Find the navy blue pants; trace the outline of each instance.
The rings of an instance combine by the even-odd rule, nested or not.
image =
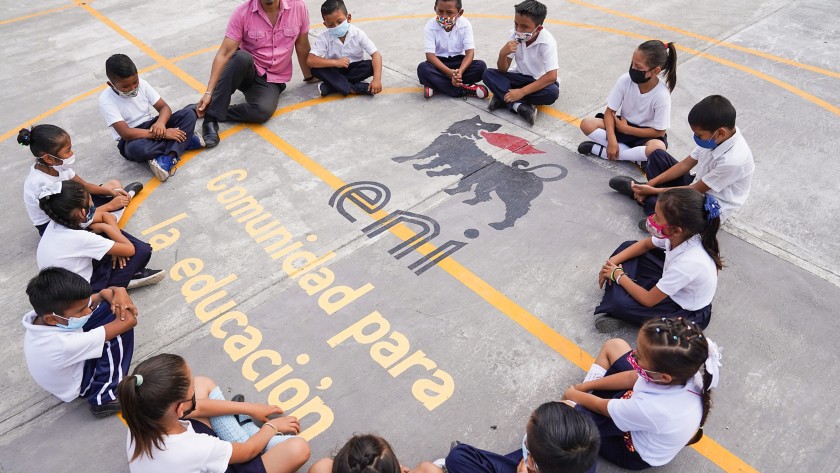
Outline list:
[[[94,291],[99,291],[105,288],[113,286],[122,287],[127,287],[133,275],[145,269],[151,257],[152,249],[149,244],[136,238],[124,231],[121,232],[133,245],[135,249],[135,253],[129,260],[127,264],[124,268],[112,268],[112,255],[107,255],[98,261],[94,261],[94,266],[91,281],[91,286]]]
[[[80,396],[86,398],[91,405],[101,405],[117,399],[117,387],[122,378],[128,374],[134,348],[134,337],[133,328],[105,342],[101,358],[85,360],[82,382],[80,388]],[[111,310],[110,304],[104,301],[93,311],[91,318],[83,328],[85,333],[115,320],[116,316]]]
[[[371,60],[363,60],[356,62],[350,63],[348,68],[329,67],[323,68],[312,68],[311,71],[313,75],[327,84],[339,93],[345,96],[349,95],[352,90],[351,85],[363,81],[368,78],[373,76],[373,68]]]
[[[157,140],[142,138],[129,141],[122,139],[118,141],[118,150],[123,157],[133,162],[145,162],[167,154],[179,157],[185,152],[189,141],[193,136],[197,117],[194,105],[189,105],[183,109],[173,113],[166,124],[166,128],[178,128],[186,133],[186,139],[183,143],[172,140]],[[153,118],[133,128],[148,129],[156,122],[157,118]]]
[[[211,102],[205,111],[205,117],[219,121],[230,121],[246,123],[265,123],[276,110],[280,94],[287,88],[285,83],[269,83],[265,74],[258,75],[254,63],[253,56],[245,50],[237,50],[224,66],[216,86],[212,92]],[[247,102],[230,106],[231,96],[236,90],[242,91]]]
[[[469,445],[461,444],[450,451],[445,460],[446,468],[449,473],[515,473],[519,463],[523,458],[522,450],[518,449],[506,455],[499,454],[479,449]],[[593,465],[588,473],[594,473],[597,465]]]
[[[681,316],[696,323],[705,329],[710,322],[711,312],[711,304],[701,309],[694,311],[683,309],[669,297],[652,307],[645,307],[634,299],[627,291],[617,284],[611,284],[607,283],[602,301],[596,308],[594,314],[603,313],[640,327],[646,320],[656,317],[676,317]],[[626,274],[638,284],[648,290],[652,289],[661,278],[663,274],[665,254],[660,248],[650,251],[639,257],[623,262],[622,266]],[[612,257],[637,242],[635,241],[625,241],[613,252]]]
[[[628,442],[625,441],[625,432],[619,430],[611,418],[591,411],[579,404],[575,407],[579,411],[587,413],[592,418],[599,430],[601,439],[599,455],[620,467],[632,470],[639,470],[652,467],[643,460],[635,449],[631,451],[628,447]],[[632,367],[627,359],[629,352],[615,361],[605,374],[607,376],[626,371],[633,371]],[[627,391],[621,390],[619,391],[593,391],[594,395],[604,399],[622,398]]]
[[[491,68],[487,68],[483,75],[483,82],[495,96],[501,99],[512,89],[518,89],[537,81],[533,77],[515,72],[501,72],[497,69]],[[554,103],[559,97],[559,84],[556,82],[540,90],[524,97],[521,102],[533,105],[549,105]],[[512,109],[512,103],[507,106]]]
[[[646,175],[649,180],[655,178],[669,169],[679,162],[664,150],[656,150],[648,156],[646,167]],[[659,184],[656,188],[685,186],[689,185],[693,182],[693,178],[690,173],[686,174],[674,180]],[[644,206],[646,215],[652,215],[655,211],[655,205],[659,196],[649,196],[645,198]]]
[[[452,85],[451,79],[441,72],[430,61],[424,61],[418,65],[417,70],[418,79],[421,84],[434,90],[452,97],[458,97],[462,95],[464,89]],[[473,60],[470,65],[464,73],[462,79],[463,83],[467,85],[480,82],[487,67],[485,62],[480,60]],[[436,56],[446,67],[454,70],[460,68],[465,55],[457,55],[459,56],[446,57]]]

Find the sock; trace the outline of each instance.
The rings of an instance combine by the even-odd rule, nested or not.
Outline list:
[[[247,441],[250,436],[239,423],[234,415],[224,415],[210,418],[212,428],[222,440],[230,442],[243,443]],[[226,400],[218,386],[209,394],[209,399],[216,400]]]
[[[647,157],[645,153],[645,146],[638,146],[630,148],[623,144],[619,144],[620,148],[619,155],[619,160],[624,161],[630,161],[643,162],[647,160]]]
[[[520,102],[516,102],[512,104],[512,109],[513,111],[518,113],[518,111],[519,107],[523,104]]]
[[[586,375],[583,381],[585,382],[592,381],[598,379],[603,378],[607,370],[603,367],[597,364],[593,363]]]

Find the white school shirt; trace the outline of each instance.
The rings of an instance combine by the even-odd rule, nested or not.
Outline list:
[[[365,59],[365,52],[371,57],[377,50],[375,45],[362,30],[351,24],[345,36],[345,40],[342,44],[341,39],[333,37],[328,31],[323,31],[317,38],[310,52],[316,56],[327,59],[336,59],[346,57],[352,62],[358,62]]]
[[[34,226],[41,225],[50,221],[49,217],[46,214],[39,206],[39,196],[43,188],[56,182],[70,180],[77,174],[71,169],[59,171],[57,176],[52,176],[35,168],[34,163],[24,183],[23,196],[24,205]]]
[[[671,461],[694,435],[699,427],[702,416],[702,404],[701,391],[691,379],[684,386],[665,386],[648,382],[640,377],[635,383],[632,396],[628,399],[612,399],[608,401],[607,409],[610,417],[620,430],[631,433],[633,445],[643,460],[652,466],[661,466]]]
[[[424,53],[432,53],[440,57],[450,57],[464,55],[466,51],[475,48],[473,29],[470,22],[461,15],[457,20],[452,30],[448,32],[441,26],[437,22],[435,18],[428,21],[424,28]]]
[[[641,127],[648,127],[658,130],[667,130],[670,126],[671,102],[670,92],[665,82],[660,79],[655,87],[645,94],[640,93],[639,85],[630,80],[629,73],[624,73],[617,81],[608,96],[607,101],[607,106],[629,122]]]
[[[157,115],[153,106],[162,97],[144,79],[140,78],[137,96],[132,98],[123,98],[108,86],[100,95],[99,100],[100,111],[106,123],[110,127],[114,138],[117,142],[121,138],[112,125],[120,121],[125,121],[128,126],[132,128],[153,118]]]
[[[749,195],[752,177],[755,169],[753,155],[740,130],[736,127],[735,134],[712,150],[697,146],[689,155],[698,162],[694,169],[696,173],[694,182],[702,181],[711,189],[708,193],[712,195],[719,201],[721,208],[721,223],[742,207]]]
[[[559,69],[557,42],[551,33],[545,28],[543,28],[533,43],[528,46],[524,43],[519,44],[518,48],[513,54],[508,56],[513,58],[512,66],[509,69],[510,72],[517,72],[538,79],[548,72]],[[508,39],[515,40],[515,32],[513,29]]]
[[[651,238],[654,245],[665,250],[665,259],[662,277],[655,286],[668,296],[683,309],[692,311],[702,309],[711,303],[715,295],[717,282],[717,268],[713,260],[703,247],[700,235],[694,235],[671,250],[671,242],[667,239]]]
[[[113,246],[115,242],[95,233],[85,230],[74,230],[59,224],[54,221],[50,221],[39,243],[36,254],[37,263],[40,270],[52,266],[64,268],[81,276],[90,282],[93,270],[93,261],[102,259]]]
[[[24,339],[24,353],[29,372],[37,383],[43,388],[65,402],[74,401],[80,394],[85,360],[100,358],[105,342],[105,329],[103,325],[84,333],[82,328],[70,331],[51,326],[33,324],[37,314],[31,310],[21,320],[26,332]]]
[[[231,443],[209,435],[195,432],[190,422],[181,420],[180,424],[188,430],[184,433],[173,435],[165,435],[163,439],[165,447],[163,450],[154,450],[152,459],[144,454],[129,463],[130,473],[223,473],[227,470],[233,448]],[[134,448],[130,430],[127,435],[126,450],[128,459],[132,459]]]

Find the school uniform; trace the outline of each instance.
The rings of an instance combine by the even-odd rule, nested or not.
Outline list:
[[[685,385],[667,386],[649,382],[639,377],[632,390],[608,391],[593,391],[594,395],[609,400],[607,406],[609,417],[590,411],[579,404],[575,408],[589,414],[598,426],[601,436],[600,456],[623,468],[637,470],[668,464],[693,437],[699,427],[702,416],[702,406],[701,389],[691,379]],[[604,376],[634,370],[627,359],[629,352],[616,360]]]
[[[460,444],[451,450],[445,459],[446,470],[450,473],[516,473],[517,467],[523,459],[523,451],[519,449],[505,455],[479,449],[470,445],[464,444]],[[587,473],[595,473],[596,469],[595,463]]]
[[[634,299],[626,290],[616,283],[606,285],[603,299],[595,310],[595,314],[604,313],[640,327],[647,319],[658,317],[674,317],[681,316],[696,323],[704,330],[709,323],[711,315],[711,303],[715,295],[717,283],[717,267],[703,247],[700,235],[694,235],[672,250],[669,239],[651,238],[657,249],[648,252],[641,256],[621,263],[625,274],[648,291],[655,286],[668,296],[654,307],[645,307]],[[626,241],[614,252],[613,256],[635,243],[635,241]]]
[[[266,471],[260,455],[245,463],[228,465],[234,449],[231,443],[220,439],[212,429],[199,421],[191,419],[178,421],[187,431],[183,433],[163,436],[164,449],[155,449],[151,458],[144,454],[129,463],[130,473],[155,473],[159,472],[176,473],[265,473]],[[127,457],[130,461],[134,452],[134,446],[130,431],[128,432],[126,446]]]
[[[310,52],[314,55],[326,59],[349,58],[350,64],[348,68],[331,67],[317,68],[311,68],[312,74],[346,97],[352,90],[352,85],[373,76],[373,68],[371,59],[365,60],[365,53],[370,57],[378,50],[375,45],[362,30],[351,24],[350,25],[343,42],[326,31],[322,32],[317,38]]]
[[[154,106],[161,97],[151,85],[140,77],[137,96],[130,98],[122,97],[109,87],[102,92],[99,97],[99,105],[101,114],[109,127],[121,155],[128,160],[136,162],[146,162],[163,155],[173,154],[178,158],[186,151],[188,144],[194,133],[195,124],[197,117],[194,105],[190,105],[172,114],[164,127],[169,128],[178,128],[186,134],[186,139],[182,142],[167,139],[161,140],[156,140],[148,138],[141,138],[129,141],[123,140],[113,127],[116,122],[124,121],[130,128],[149,129],[157,120],[157,114],[153,114]]]
[[[86,230],[76,230],[65,227],[53,221],[50,221],[39,243],[36,253],[36,257],[39,270],[52,266],[61,267],[80,275],[90,283],[95,292],[111,286],[127,287],[132,277],[145,268],[151,257],[152,250],[149,244],[139,240],[126,232],[121,233],[135,246],[135,253],[128,261],[124,268],[112,268],[112,257],[106,253],[115,245],[113,241],[102,236]]]
[[[689,156],[698,162],[693,169],[695,176],[687,173],[674,181],[656,186],[663,187],[688,185],[702,180],[710,189],[707,193],[715,197],[721,205],[721,223],[735,214],[744,204],[749,194],[755,167],[752,152],[737,126],[734,135],[713,149],[708,149],[696,146]],[[679,163],[672,156],[660,149],[649,155],[647,171],[648,180],[657,176]],[[648,214],[654,213],[657,196],[649,196],[645,201],[645,209]]]
[[[548,72],[559,69],[557,43],[554,37],[547,29],[543,28],[532,44],[520,43],[516,51],[510,56],[514,61],[506,73],[493,68],[488,68],[483,75],[484,84],[490,89],[495,96],[501,99],[513,88],[519,89],[534,82]],[[521,102],[533,105],[549,105],[555,102],[559,96],[559,80],[542,89],[524,97]],[[508,40],[515,40],[514,32],[512,32]],[[510,108],[514,104],[508,104]]]
[[[459,69],[467,51],[475,49],[473,30],[470,21],[463,17],[458,17],[453,29],[448,32],[434,19],[429,20],[424,27],[424,52],[433,54],[449,69]],[[452,97],[460,97],[465,89],[452,85],[451,79],[444,74],[428,61],[424,61],[418,65],[417,70],[418,79],[421,84]],[[487,67],[484,61],[474,59],[462,76],[463,84],[475,84],[481,81]]]
[[[102,405],[117,399],[116,392],[118,384],[127,373],[132,359],[134,344],[133,329],[106,341],[104,325],[116,319],[109,304],[103,301],[94,311],[84,327],[71,332],[54,326],[33,324],[37,314],[32,310],[23,317],[22,322],[25,329],[24,352],[27,366],[34,380],[43,388],[65,402],[70,402],[79,397],[85,397],[92,406]]]

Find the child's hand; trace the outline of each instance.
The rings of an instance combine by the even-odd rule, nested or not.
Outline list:
[[[165,135],[166,131],[165,124],[161,124],[156,122],[149,128],[149,132],[151,136],[151,139],[158,140],[163,139]]]
[[[346,57],[342,57],[335,60],[334,61],[335,67],[342,68],[348,68],[350,64],[350,60]]]
[[[298,434],[300,431],[300,425],[298,419],[295,417],[289,416],[278,418],[270,420],[271,424],[275,426],[279,432],[287,434]]]
[[[169,128],[165,130],[164,139],[174,140],[178,142],[182,142],[186,141],[186,133],[182,130],[178,128]]]
[[[645,184],[636,184],[635,182],[631,182],[631,188],[635,196],[639,196],[644,197],[657,194],[655,188]]]
[[[579,391],[578,391],[574,385],[572,385],[565,391],[563,396],[563,400],[573,400],[572,397],[577,396],[575,395],[581,392]]]
[[[627,132],[631,131],[633,127],[629,125],[624,117],[618,117],[618,115],[615,119],[615,127],[616,131],[627,134],[633,134]]]
[[[117,288],[113,288],[114,294],[111,307],[114,314],[122,320],[125,320],[125,315],[130,315],[136,317],[140,314],[127,292],[124,288]]]
[[[381,80],[377,79],[373,79],[370,84],[368,89],[373,95],[377,94],[381,92],[383,87],[382,86]]]
[[[614,269],[619,266],[609,260],[606,260],[605,264],[603,265],[599,274],[599,287],[602,288],[604,287],[604,283],[607,282],[612,286],[612,281],[610,277]]]
[[[618,160],[619,156],[620,148],[618,142],[608,142],[607,149],[606,147],[607,152],[607,156],[609,160]]]
[[[520,101],[525,95],[521,89],[510,89],[510,91],[504,95],[504,99],[506,103],[512,103]]]
[[[130,259],[130,257],[116,256],[117,257],[112,256],[112,269],[117,269],[117,268],[121,269],[125,268],[125,267]]]
[[[276,415],[281,415],[285,412],[278,406],[269,405],[263,404],[252,404],[252,408],[248,413],[252,418],[265,422],[270,421],[269,416]]]
[[[106,204],[101,207],[109,212],[123,208],[128,205],[131,199],[127,192],[122,189],[115,189],[111,191],[111,192],[114,197],[111,201]]]
[[[508,42],[507,42],[503,49],[506,55],[513,54],[517,49],[519,45],[518,41],[512,40]]]
[[[516,473],[529,473],[524,457],[518,464],[516,469]]]

